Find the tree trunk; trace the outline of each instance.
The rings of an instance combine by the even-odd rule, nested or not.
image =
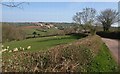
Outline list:
[[[109,28],[107,27],[103,27],[104,32],[105,31],[109,31]]]

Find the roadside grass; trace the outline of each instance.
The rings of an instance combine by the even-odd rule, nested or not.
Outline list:
[[[99,52],[92,61],[90,65],[90,66],[89,70],[93,72],[117,72],[118,70],[118,65],[117,64],[110,53],[110,52],[107,46],[103,43],[101,47],[101,50]]]
[[[45,50],[54,46],[62,44],[66,44],[73,41],[78,39],[83,37],[78,36],[68,35],[65,36],[56,36],[46,37],[36,38],[28,39],[20,41],[15,41],[3,43],[3,44],[5,47],[8,46],[10,47],[9,50],[16,48],[21,48],[19,47],[26,48],[29,46],[31,46],[31,49],[25,51],[34,51]]]

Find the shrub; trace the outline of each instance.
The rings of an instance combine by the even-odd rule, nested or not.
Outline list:
[[[15,40],[20,40],[25,39],[25,34],[22,30],[22,29],[19,28],[14,25],[4,24],[2,28],[2,42],[10,41]]]
[[[102,37],[114,39],[120,39],[120,35],[119,37],[120,33],[119,31],[117,32],[110,32],[100,31],[96,33],[98,35]]]

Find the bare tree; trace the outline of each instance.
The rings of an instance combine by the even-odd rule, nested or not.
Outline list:
[[[74,14],[73,21],[75,21],[77,24],[81,24],[82,14],[82,12],[77,12],[75,16]]]
[[[92,8],[84,8],[82,12],[77,12],[76,15],[74,15],[74,17],[73,17],[73,21],[75,21],[76,23],[78,23],[78,24],[84,24],[82,25],[83,29],[86,31],[87,28],[86,27],[89,27],[90,30],[93,30],[93,28],[91,27],[93,24],[95,20],[95,17],[96,17],[96,10]],[[83,25],[84,25],[84,26]]]
[[[92,8],[84,8],[82,14],[83,12],[82,16],[82,20],[84,24],[90,23],[91,24],[94,22],[96,13],[96,10]]]
[[[113,24],[119,21],[118,19],[119,15],[119,13],[115,10],[109,9],[107,9],[103,11],[102,10],[100,14],[97,18],[98,21],[102,24],[104,32],[105,31],[109,31],[110,28],[112,24]]]
[[[30,4],[27,2],[14,2],[14,0],[10,0],[9,2],[2,2],[1,0],[0,4],[7,7],[18,8],[23,9],[23,6],[21,5],[26,4]],[[3,1],[4,1],[5,0],[3,0]]]

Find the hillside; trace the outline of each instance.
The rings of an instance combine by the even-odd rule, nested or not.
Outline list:
[[[78,39],[80,40],[67,44],[61,45],[56,46],[52,48],[47,51],[34,52],[16,52],[11,55],[3,55],[3,62],[2,66],[3,72],[29,72],[33,71],[35,72],[39,71],[46,72],[92,72],[90,71],[95,72],[108,72],[117,71],[117,65],[115,61],[112,58],[110,54],[108,49],[102,41],[100,37],[98,36],[89,36],[82,39]]]

